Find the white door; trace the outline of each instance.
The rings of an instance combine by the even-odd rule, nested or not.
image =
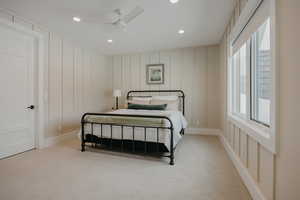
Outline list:
[[[34,38],[30,36],[7,27],[0,24],[0,158],[2,158],[33,149],[35,146],[34,121],[34,109],[26,108],[34,104],[34,69],[33,65],[34,53]]]

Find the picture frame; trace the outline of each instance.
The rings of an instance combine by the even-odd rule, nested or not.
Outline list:
[[[150,64],[146,66],[146,74],[147,84],[164,84],[164,64]]]

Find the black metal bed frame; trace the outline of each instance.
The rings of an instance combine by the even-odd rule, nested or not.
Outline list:
[[[98,145],[108,144],[109,148],[113,150],[113,144],[115,140],[120,141],[121,151],[124,151],[125,141],[128,145],[129,140],[124,140],[123,133],[124,127],[132,127],[132,133],[131,148],[133,153],[137,153],[136,150],[136,142],[141,142],[135,140],[135,128],[144,128],[144,140],[142,143],[144,144],[144,150],[143,154],[147,154],[147,146],[150,143],[146,141],[147,135],[147,129],[156,129],[156,151],[153,155],[157,155],[166,157],[170,158],[170,165],[174,165],[174,149],[175,151],[174,142],[174,127],[172,122],[169,118],[165,116],[145,115],[116,114],[112,113],[85,113],[81,119],[81,151],[85,151],[86,143],[90,143],[94,144],[94,147],[98,147]],[[85,116],[108,116],[140,118],[159,119],[164,119],[169,121],[170,126],[166,127],[160,126],[150,126],[132,125],[111,123],[89,122],[85,120]],[[127,93],[127,100],[133,97],[152,97],[152,95],[132,95],[135,94],[139,94],[144,93],[148,94],[155,93],[176,93],[178,97],[182,99],[181,105],[183,116],[185,113],[185,93],[181,90],[132,90]],[[171,134],[170,141],[170,150],[168,155],[162,155],[163,151],[160,151],[159,134],[159,129],[169,129]],[[113,139],[113,127],[121,127],[121,139]],[[110,126],[110,138],[103,138],[103,126]],[[94,135],[94,124],[100,124],[100,137]],[[85,134],[85,124],[91,124],[91,130],[90,134]],[[184,129],[179,133],[184,134]]]

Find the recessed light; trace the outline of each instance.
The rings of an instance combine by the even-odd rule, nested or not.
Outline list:
[[[180,34],[184,34],[185,31],[182,29],[177,32]]]
[[[78,17],[73,17],[73,21],[78,22],[80,22],[82,20]]]
[[[170,2],[170,3],[174,4],[178,3],[179,0],[169,0]]]
[[[107,41],[108,43],[112,43],[114,41],[112,39],[108,39]]]

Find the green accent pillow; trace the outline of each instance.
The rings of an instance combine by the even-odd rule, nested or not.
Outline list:
[[[144,110],[165,110],[167,106],[167,104],[157,105],[151,105],[137,104],[133,104],[129,103],[128,105],[128,109]]]

